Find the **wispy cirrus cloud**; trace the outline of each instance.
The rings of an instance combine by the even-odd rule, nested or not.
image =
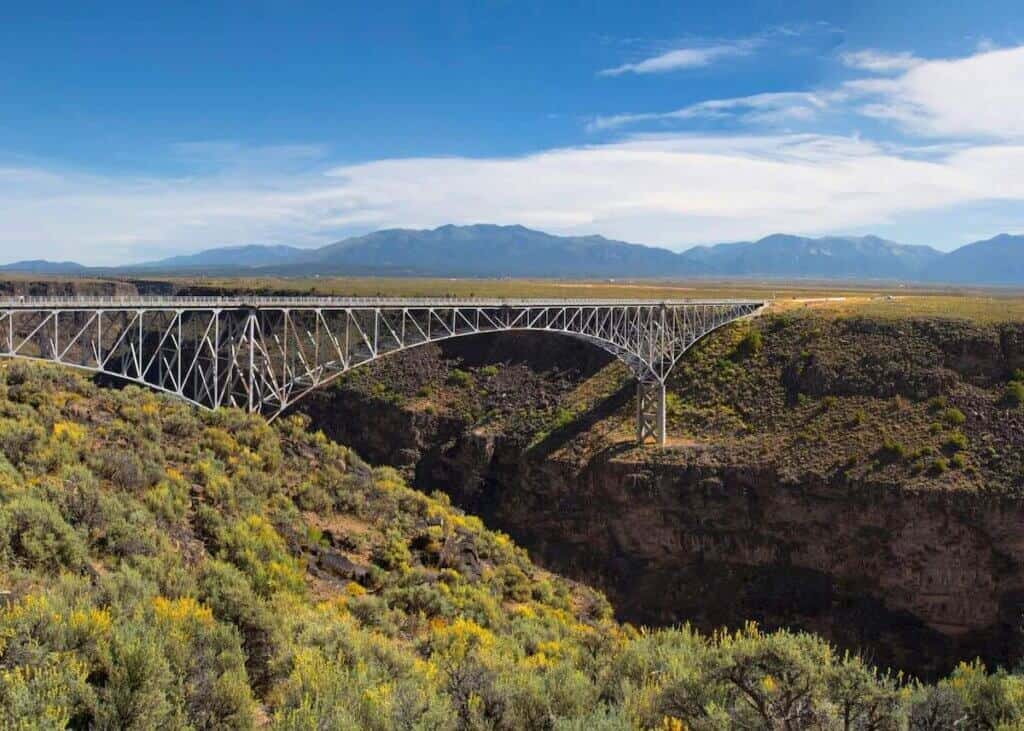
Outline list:
[[[900,72],[908,70],[923,62],[921,59],[908,52],[891,53],[870,49],[865,49],[841,54],[841,61],[849,68],[876,73],[885,73]]]
[[[956,140],[982,139],[1001,140],[1024,140],[1024,50],[1024,46],[980,51],[961,58],[925,59],[912,54],[863,50],[844,53],[839,59],[849,68],[868,73],[827,88],[767,93],[734,98],[710,99],[667,112],[634,112],[597,116],[585,125],[590,132],[650,124],[683,126],[687,121],[706,119],[732,120],[767,131],[796,127],[808,131],[823,131],[813,124],[826,117],[848,128],[867,118],[892,123],[896,130],[920,142],[920,138]]]
[[[724,58],[747,55],[763,42],[758,37],[711,45],[676,48],[632,63],[626,63],[615,67],[604,69],[598,72],[600,76],[619,76],[625,74],[651,74],[703,67]]]
[[[788,52],[805,52],[837,33],[837,29],[825,22],[770,26],[749,37],[732,39],[694,39],[664,46],[659,52],[636,60],[600,70],[597,75],[611,77],[632,74],[656,74],[705,67],[726,59],[742,57],[771,46],[783,44]]]
[[[704,101],[669,112],[624,114],[596,117],[587,124],[588,131],[599,131],[613,129],[644,122],[658,121],[667,122],[701,119],[743,118],[747,123],[773,124],[789,121],[806,121],[811,119],[827,106],[834,93],[829,95],[812,92],[779,92]]]

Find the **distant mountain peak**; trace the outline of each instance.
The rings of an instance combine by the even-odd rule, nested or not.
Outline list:
[[[313,250],[284,245],[239,245],[227,246],[127,267],[89,268],[73,262],[24,261],[2,266],[0,270],[45,274],[195,273],[285,275],[400,275],[480,277],[626,278],[743,277],[885,280],[1024,285],[1024,236],[1004,233],[944,254],[928,246],[900,244],[872,234],[810,237],[775,232],[758,240],[696,246],[679,253],[660,248],[609,239],[599,234],[557,236],[516,224],[477,223],[466,225],[445,224],[432,229],[391,228],[351,237]]]

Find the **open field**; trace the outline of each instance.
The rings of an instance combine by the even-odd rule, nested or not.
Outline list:
[[[1024,320],[1024,290],[965,288],[869,282],[754,280],[586,280],[333,277],[315,278],[254,277],[250,278],[213,278],[175,277],[115,279],[4,275],[9,287],[38,291],[48,283],[61,292],[80,284],[83,292],[92,287],[105,287],[122,292],[137,288],[141,292],[172,291],[193,294],[241,293],[313,294],[347,296],[403,296],[605,298],[679,299],[728,298],[762,298],[774,300],[776,308],[787,310],[809,308],[839,315],[860,314],[883,317],[933,316],[969,319],[984,322]]]
[[[980,321],[1024,320],[1024,291],[1002,289],[983,289],[867,283],[814,281],[800,282],[773,280],[714,280],[662,281],[647,280],[591,281],[496,279],[404,278],[346,277],[342,278],[270,278],[168,279],[180,288],[208,288],[212,290],[273,291],[360,296],[556,297],[672,299],[687,298],[767,298],[775,301],[777,307],[786,309],[810,307],[839,314],[861,314],[886,317],[933,316],[964,318]]]

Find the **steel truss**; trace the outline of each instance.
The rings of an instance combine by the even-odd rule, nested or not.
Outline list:
[[[664,381],[679,358],[701,337],[725,324],[758,312],[764,303],[753,301],[593,301],[289,298],[138,298],[28,298],[0,301],[0,355],[45,360],[118,377],[173,394],[202,407],[232,406],[265,413],[272,419],[314,389],[329,383],[350,369],[417,345],[473,334],[516,330],[553,332],[585,340],[608,351],[626,363],[638,380],[637,441],[665,443]]]

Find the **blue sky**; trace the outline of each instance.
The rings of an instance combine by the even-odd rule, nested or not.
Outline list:
[[[869,232],[946,249],[1003,231],[1024,232],[1024,13],[1019,3],[834,2],[674,3],[203,3],[11,4],[0,16],[0,261],[39,256],[110,264],[234,243],[288,243],[309,247],[377,228],[479,222],[518,223],[558,233],[592,233],[679,249],[695,244],[753,238],[780,231],[813,235]]]

